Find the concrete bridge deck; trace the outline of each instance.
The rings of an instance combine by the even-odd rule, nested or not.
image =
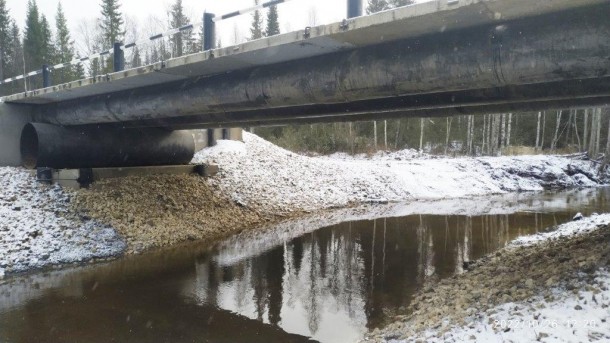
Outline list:
[[[539,107],[605,104],[609,95],[610,27],[589,16],[610,13],[608,0],[451,0],[428,2],[349,20],[177,58],[147,66],[5,97],[3,101],[9,104],[29,105],[36,121],[65,125],[117,123],[128,126],[158,126],[176,128],[259,125],[334,120],[347,116],[357,119],[372,117],[446,115],[499,110],[534,110]],[[536,84],[557,85],[546,91],[537,89]],[[527,22],[528,18],[547,18],[537,21]]]

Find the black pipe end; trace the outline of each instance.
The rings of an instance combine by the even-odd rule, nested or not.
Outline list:
[[[22,164],[25,168],[32,169],[36,168],[38,163],[38,153],[39,141],[37,132],[34,126],[30,123],[23,128],[20,139],[20,148],[21,158]]]

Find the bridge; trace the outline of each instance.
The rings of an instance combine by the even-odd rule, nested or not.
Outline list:
[[[279,35],[224,48],[214,49],[141,67],[4,97],[0,106],[0,165],[21,164],[40,166],[59,160],[87,159],[95,152],[116,161],[115,151],[135,147],[131,154],[146,152],[150,158],[126,164],[146,163],[173,154],[186,138],[179,130],[307,123],[347,120],[367,120],[402,117],[440,116],[572,108],[607,105],[610,98],[610,3],[606,0],[437,0]]]

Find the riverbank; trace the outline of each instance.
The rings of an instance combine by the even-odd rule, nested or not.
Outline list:
[[[404,155],[399,152],[389,155],[379,154],[369,159],[350,158],[340,154],[329,157],[307,157],[285,150],[245,131],[244,142],[220,141],[217,147],[205,149],[196,154],[193,161],[199,163],[211,162],[219,165],[220,173],[209,182],[239,203],[264,213],[286,213],[345,207],[356,204],[385,202],[463,198],[512,192],[539,191],[546,189],[583,188],[597,186],[608,182],[608,174],[598,177],[595,164],[585,160],[558,156],[485,157],[477,158],[431,158],[427,156],[411,159],[402,157],[414,155],[408,149]]]
[[[284,218],[311,212],[375,203],[427,201],[483,196],[549,189],[597,187],[608,182],[608,174],[597,176],[594,164],[586,160],[557,156],[492,157],[486,158],[431,158],[425,155],[414,158],[411,150],[389,154],[378,154],[366,159],[358,157],[352,158],[340,154],[328,157],[307,157],[287,151],[249,133],[244,133],[244,142],[220,141],[218,145],[198,152],[192,163],[212,162],[219,165],[220,171],[217,176],[207,179],[196,176],[178,176],[132,177],[98,182],[91,189],[75,191],[37,184],[30,172],[19,168],[0,168],[0,231],[0,275],[58,264],[85,261],[139,252],[191,240],[213,240]]]
[[[467,271],[452,278],[429,283],[414,297],[405,315],[397,316],[394,321],[383,329],[374,331],[365,341],[398,342],[425,341],[429,342],[496,341],[527,341],[580,342],[610,339],[610,313],[608,309],[610,305],[610,214],[593,216],[561,225],[555,231],[518,239],[507,247],[491,255],[467,265]]]

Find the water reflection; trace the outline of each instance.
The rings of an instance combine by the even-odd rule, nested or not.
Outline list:
[[[356,341],[368,330],[378,326],[408,306],[413,294],[427,278],[443,278],[462,272],[464,263],[499,249],[518,236],[531,234],[569,220],[578,211],[589,213],[606,209],[609,190],[600,190],[585,200],[568,203],[567,199],[585,199],[564,194],[544,195],[544,203],[564,203],[563,209],[540,214],[532,206],[530,211],[511,214],[481,215],[418,215],[344,222],[308,232],[297,238],[281,239],[277,231],[269,231],[264,250],[256,240],[254,247],[240,241],[241,251],[235,251],[235,245],[227,244],[215,249],[196,246],[134,257],[103,265],[64,270],[16,278],[0,285],[0,341],[15,342],[106,342],[110,341],[131,342],[163,341],[174,342],[206,341],[215,342],[297,342],[312,339],[327,342]]]

